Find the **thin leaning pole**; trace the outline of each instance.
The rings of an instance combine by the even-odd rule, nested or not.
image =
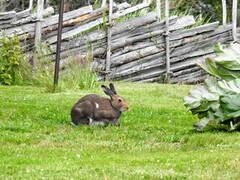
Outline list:
[[[63,16],[64,8],[64,0],[60,0],[59,13],[58,30],[57,40],[57,44],[56,57],[55,62],[54,79],[54,86],[57,86],[58,85],[59,73],[60,57],[61,45],[62,29]]]

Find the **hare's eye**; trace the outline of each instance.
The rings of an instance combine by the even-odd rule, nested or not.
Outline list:
[[[118,98],[118,102],[122,102],[122,99],[120,98]]]

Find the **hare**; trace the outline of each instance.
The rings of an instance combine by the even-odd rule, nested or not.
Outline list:
[[[101,87],[106,95],[110,96],[110,99],[100,96],[101,95],[91,94],[87,95],[78,100],[76,104],[72,107],[71,112],[71,120],[73,125],[85,124],[90,125],[106,125],[110,124],[115,125],[118,123],[118,120],[122,112],[128,110],[128,105],[123,97],[119,96],[116,91],[114,85],[110,82],[109,87],[109,88],[104,85],[101,86]]]

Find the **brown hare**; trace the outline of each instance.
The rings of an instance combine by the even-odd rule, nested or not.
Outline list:
[[[110,96],[110,99],[100,96],[101,95],[91,94],[87,95],[78,100],[76,104],[72,107],[71,112],[71,120],[73,125],[85,124],[90,125],[106,125],[110,124],[115,125],[118,123],[118,120],[122,112],[127,110],[128,106],[124,98],[118,95],[113,84],[109,83],[109,88],[104,85],[101,86],[101,87],[106,95]]]

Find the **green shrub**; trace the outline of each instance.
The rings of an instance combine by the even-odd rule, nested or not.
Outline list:
[[[0,84],[7,85],[13,85],[15,82],[16,78],[15,74],[17,69],[19,65],[20,59],[23,59],[23,55],[21,53],[20,43],[17,36],[15,35],[11,37],[2,37],[0,40]]]

